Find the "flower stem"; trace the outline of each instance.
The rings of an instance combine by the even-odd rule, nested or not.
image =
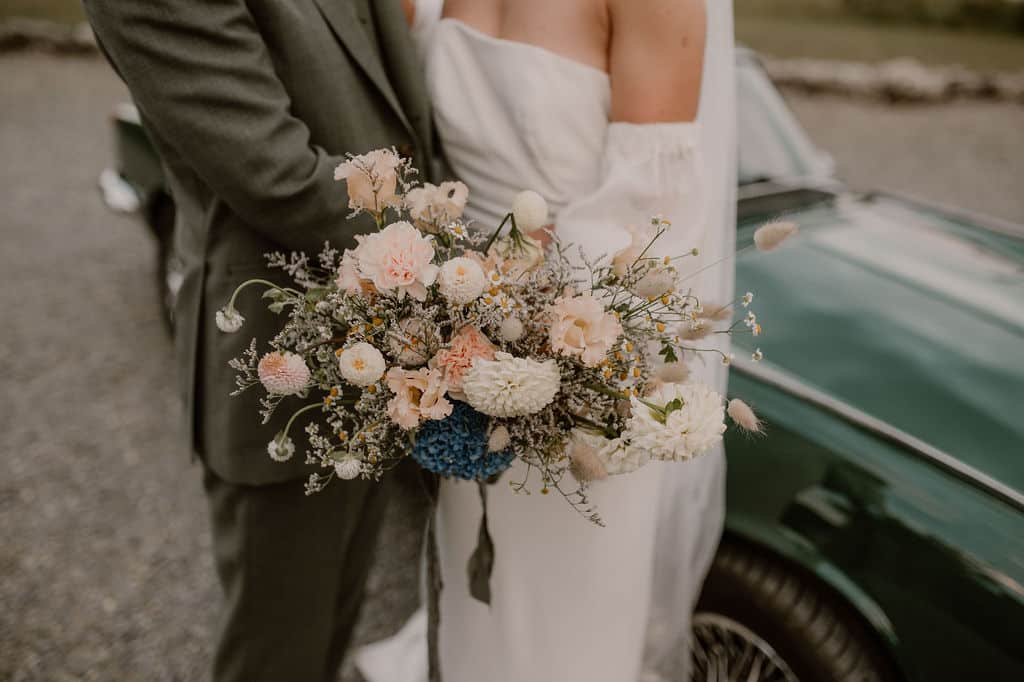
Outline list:
[[[513,220],[513,227],[514,225],[514,218],[511,212],[507,213],[498,227],[488,240],[484,246],[483,251],[485,255],[496,240],[504,226],[510,219]]]
[[[274,283],[264,279],[255,278],[247,280],[238,286],[233,293],[227,305],[227,309],[234,309],[235,300],[242,290],[253,284],[262,284],[274,289],[295,295],[300,295],[298,291],[286,287],[282,287]]]
[[[313,409],[322,407],[322,403],[313,403],[297,410],[290,418],[282,431],[282,435],[286,437],[292,425],[298,416]]]
[[[620,399],[627,399],[630,397],[623,393],[615,391],[601,384],[587,383],[584,387],[607,396]]]

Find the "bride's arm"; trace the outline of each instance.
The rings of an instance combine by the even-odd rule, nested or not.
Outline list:
[[[402,6],[409,26],[411,27],[415,24],[416,8],[416,4],[415,0],[402,0]]]
[[[707,24],[705,0],[608,0],[611,25],[611,42],[609,50],[609,69],[612,87],[612,120],[631,123],[686,122],[696,119],[700,97]]]

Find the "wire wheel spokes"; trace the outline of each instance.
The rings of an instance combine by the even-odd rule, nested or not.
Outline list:
[[[786,663],[765,640],[739,623],[719,614],[707,613],[696,613],[693,619],[693,682],[800,682]]]

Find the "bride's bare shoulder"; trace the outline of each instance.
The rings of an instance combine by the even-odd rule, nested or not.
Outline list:
[[[612,31],[609,52],[609,69],[612,81],[612,120],[638,123],[690,121],[696,117],[700,96],[707,25],[705,0],[607,0]]]

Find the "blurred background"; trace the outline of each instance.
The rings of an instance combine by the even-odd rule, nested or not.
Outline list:
[[[6,315],[0,333],[0,364],[5,375],[0,404],[0,680],[199,680],[208,668],[217,594],[198,471],[170,447],[177,402],[153,236],[137,216],[111,211],[97,189],[101,171],[117,165],[111,115],[128,93],[96,51],[75,0],[0,0],[0,307]],[[818,151],[819,174],[839,177],[851,187],[905,193],[1024,225],[1024,0],[736,0],[738,41],[760,56],[760,64]],[[419,509],[411,503],[394,505],[359,637],[365,640],[389,631],[414,608],[418,544],[408,530]]]

